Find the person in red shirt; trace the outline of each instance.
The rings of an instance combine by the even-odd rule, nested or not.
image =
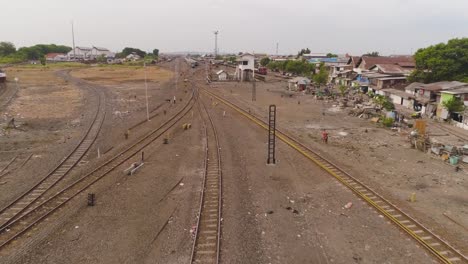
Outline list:
[[[323,142],[327,144],[328,142],[328,134],[325,129],[324,131],[323,129],[322,134],[322,138]]]

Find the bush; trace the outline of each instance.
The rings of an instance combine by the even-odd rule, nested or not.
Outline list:
[[[392,118],[383,117],[382,120],[382,124],[386,127],[392,127],[394,122],[394,119]]]

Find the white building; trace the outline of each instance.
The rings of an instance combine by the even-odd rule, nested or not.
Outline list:
[[[227,72],[223,71],[225,70],[221,70],[217,72],[216,72],[219,81],[226,81],[228,79],[228,75]]]
[[[255,56],[252,54],[248,53],[244,53],[237,58],[238,64],[235,74],[237,80],[246,81],[253,79],[254,78],[255,60]]]
[[[86,47],[76,47],[70,51],[67,55],[69,60],[93,60],[101,56],[103,56],[106,58],[114,58],[116,54],[105,48],[97,47],[92,46],[92,48]]]
[[[115,57],[115,53],[112,52],[106,48],[98,47],[94,47],[94,45],[91,51],[91,57],[94,59],[98,57],[103,56],[106,58],[113,58]]]
[[[93,48],[85,47],[79,47],[77,46],[69,52],[68,53],[67,55],[69,60],[84,60],[89,59],[92,49]]]
[[[129,61],[136,61],[142,58],[137,54],[134,52],[126,56],[126,60]]]
[[[62,61],[66,61],[68,60],[68,56],[66,54],[60,53],[49,53],[45,55],[46,61],[55,61],[53,62]]]

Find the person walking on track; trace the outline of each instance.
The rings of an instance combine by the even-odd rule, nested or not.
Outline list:
[[[323,130],[322,133],[322,140],[326,145],[328,142],[328,134],[326,130]]]

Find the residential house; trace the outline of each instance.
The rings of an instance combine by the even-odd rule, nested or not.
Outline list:
[[[305,77],[296,77],[288,81],[288,90],[292,91],[293,90],[298,91],[302,91],[306,89],[307,87],[311,82],[311,80]]]
[[[67,61],[68,59],[68,58],[67,54],[61,53],[49,53],[45,55],[46,62],[47,61],[51,61],[55,62],[60,61]]]
[[[236,68],[235,76],[237,80],[244,81],[248,81],[253,79],[255,74],[254,72],[255,66],[255,57],[253,54],[249,53],[244,53],[239,56],[237,60],[238,64]]]
[[[380,90],[383,94],[385,96],[389,97],[392,102],[397,105],[401,105],[407,107],[407,108],[411,108],[413,104],[414,97],[415,96],[410,94],[403,91],[391,88],[385,88]]]
[[[465,83],[454,81],[451,82],[447,81],[425,84],[415,82],[409,85],[404,89],[406,93],[410,94],[414,96],[412,108],[416,111],[421,111],[421,113],[431,117],[436,114],[440,117],[442,117],[442,112],[441,107],[438,107],[441,97],[441,91],[447,91],[466,86],[467,84]]]
[[[219,81],[226,81],[228,79],[228,75],[226,71],[222,70],[221,70],[217,72],[216,72]]]
[[[136,61],[141,59],[141,57],[139,55],[134,52],[132,53],[128,55],[127,55],[125,59],[128,61]]]
[[[77,46],[69,52],[67,54],[69,60],[87,60],[89,59],[91,54],[92,48],[86,47],[79,47]]]
[[[92,48],[86,47],[76,47],[69,52],[67,53],[68,60],[94,60],[100,56],[104,56],[106,59],[115,57],[115,53],[112,52],[105,48],[99,47],[95,47],[93,46]]]
[[[98,57],[103,56],[107,59],[116,57],[115,56],[115,53],[111,52],[110,50],[106,48],[92,46],[94,47],[92,49],[90,55],[92,59],[96,59]]]
[[[366,56],[362,56],[357,64],[357,65],[356,69],[362,71],[370,70],[373,67],[378,64],[389,64],[398,65],[404,68],[410,69],[414,69],[415,68],[415,64],[414,59],[412,56],[380,56],[376,57]]]
[[[440,91],[440,95],[441,95],[439,104],[437,110],[437,116],[443,119],[449,118],[449,114],[447,110],[443,107],[443,103],[453,98],[458,98],[463,102],[465,106],[468,106],[468,83],[465,84],[449,90],[444,90]],[[464,124],[462,128],[468,129],[468,120],[464,120],[465,115],[464,112],[456,112],[451,114],[450,118],[455,121]]]
[[[0,69],[0,83],[5,83],[6,81],[6,77],[7,77],[5,72],[4,71]]]

